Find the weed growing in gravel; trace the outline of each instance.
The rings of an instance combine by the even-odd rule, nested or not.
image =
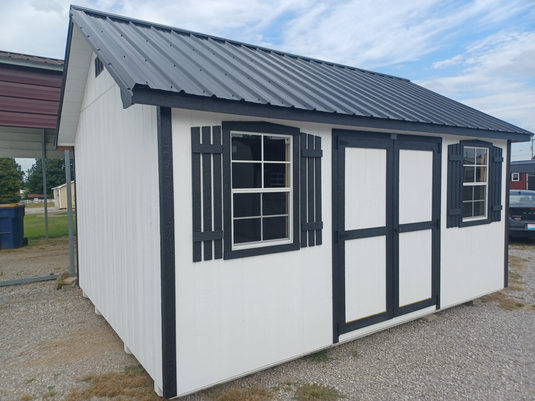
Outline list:
[[[67,397],[66,401],[75,401],[88,400],[94,397],[107,397],[110,399],[133,399],[141,401],[153,401],[162,400],[162,398],[157,396],[153,387],[153,381],[150,377],[140,365],[136,366],[126,366],[123,373],[117,372],[95,376],[87,376],[82,380],[88,383],[87,387],[73,389]]]
[[[31,394],[27,393],[26,393],[24,394],[20,397],[20,401],[30,401],[34,398],[33,397]]]
[[[499,307],[504,310],[516,310],[524,307],[524,303],[518,302],[523,298],[513,294],[513,292],[522,291],[525,283],[522,279],[520,272],[524,269],[529,261],[529,259],[523,258],[513,255],[509,255],[509,270],[508,274],[509,282],[509,287],[501,291],[486,296],[481,299],[484,302],[497,302]]]
[[[329,355],[329,350],[325,349],[306,356],[305,355],[304,359],[307,360],[317,363],[323,363],[327,362],[332,359]]]
[[[212,390],[206,393],[206,395],[210,400],[217,401],[268,401],[273,400],[273,390],[269,390],[264,388],[255,387],[251,387],[246,389],[231,388],[223,390]]]
[[[318,384],[314,383],[312,384],[305,384],[297,388],[295,394],[293,398],[299,401],[335,401],[341,398],[346,398],[336,388]]]

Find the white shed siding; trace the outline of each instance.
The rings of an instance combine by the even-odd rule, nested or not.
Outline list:
[[[183,394],[294,358],[332,344],[332,309],[331,184],[331,127],[311,124],[266,119],[262,121],[298,127],[304,132],[322,137],[323,158],[322,163],[323,218],[324,224],[323,245],[294,251],[238,259],[192,262],[191,127],[222,125],[221,121],[236,121],[259,120],[238,116],[173,109],[172,118],[175,192],[176,233],[177,374],[178,394]]]
[[[123,111],[118,87],[105,69],[96,79],[92,55],[78,128],[75,138],[78,234],[78,244],[80,264],[80,284],[83,290],[155,381],[162,388],[160,258],[158,161],[157,148],[156,107],[135,105]]]
[[[502,148],[504,159],[502,171],[502,202],[503,208],[501,221],[477,226],[456,228],[446,228],[447,184],[448,145],[457,143],[461,140],[484,139],[484,138],[444,137],[443,143],[442,162],[442,212],[441,219],[442,223],[441,238],[441,308],[447,308],[504,288],[504,264],[505,222],[507,218],[505,214],[505,192],[507,156],[507,143],[503,140],[486,140]]]

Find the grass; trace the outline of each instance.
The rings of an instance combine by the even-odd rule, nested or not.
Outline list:
[[[30,208],[44,208],[44,203],[30,203],[25,205],[27,209]],[[47,202],[48,209],[49,208],[53,208],[55,207],[54,202]]]
[[[215,390],[209,391],[205,394],[207,398],[213,401],[269,401],[273,400],[274,394],[273,390],[269,390],[264,388],[254,387],[244,389],[232,388],[221,390]]]
[[[332,359],[329,355],[329,350],[325,349],[306,356],[305,355],[304,359],[317,363],[323,363],[327,362]]]
[[[117,372],[94,376],[88,376],[83,380],[88,384],[83,388],[77,388],[72,390],[65,399],[68,401],[79,401],[92,399],[93,397],[102,398],[106,397],[110,399],[120,400],[129,399],[144,401],[158,401],[164,399],[157,396],[154,390],[154,383],[150,376],[144,370],[140,364],[136,366],[128,366],[124,368],[124,372]]]
[[[24,236],[28,238],[28,240],[33,240],[45,237],[45,225],[44,214],[39,213],[35,214],[29,214],[24,217]],[[54,238],[68,235],[68,221],[67,212],[61,212],[57,213],[48,213],[48,226],[49,238]],[[73,227],[75,232],[75,216],[73,217]]]
[[[522,298],[514,294],[514,293],[522,290],[525,283],[522,279],[521,272],[525,269],[526,265],[529,261],[528,259],[519,257],[514,255],[509,255],[508,288],[503,290],[486,296],[481,299],[484,302],[497,302],[499,307],[503,310],[509,310],[507,311],[517,310],[526,306],[521,302]]]
[[[312,384],[306,384],[302,385],[296,389],[294,399],[301,401],[335,401],[341,398],[345,398],[336,388],[318,384],[314,383]]]

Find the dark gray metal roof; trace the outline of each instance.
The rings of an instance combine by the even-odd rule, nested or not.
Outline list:
[[[405,79],[314,59],[302,57],[229,40],[71,6],[71,19],[74,23],[73,29],[79,29],[121,88],[125,107],[133,103],[144,103],[171,106],[182,105],[196,109],[216,110],[218,106],[208,107],[211,103],[224,105],[239,114],[240,105],[255,106],[268,106],[276,119],[278,111],[287,110],[308,112],[295,119],[319,121],[318,115],[330,115],[328,121],[332,123],[344,115],[369,119],[392,120],[401,122],[422,123],[450,127],[490,131],[510,139],[527,140],[530,132],[428,90]]]
[[[511,162],[510,167],[510,173],[535,173],[535,160],[528,160],[526,161],[517,161]]]

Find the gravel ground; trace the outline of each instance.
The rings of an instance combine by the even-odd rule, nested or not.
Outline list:
[[[512,297],[521,306],[514,310],[503,310],[489,298],[470,306],[460,306],[437,313],[438,318],[433,322],[414,321],[331,349],[326,355],[328,359],[318,363],[308,358],[297,360],[215,388],[210,391],[212,395],[228,390],[252,387],[274,389],[276,400],[292,400],[297,388],[306,383],[316,383],[334,387],[350,400],[535,400],[535,249],[535,243],[516,243],[511,246],[510,254],[526,261],[525,266],[516,269],[521,281],[515,290],[503,291],[502,296]],[[135,358],[124,353],[122,343],[102,317],[95,315],[91,302],[82,297],[80,290],[54,291],[50,282],[0,288],[0,400],[20,400],[23,394],[31,394],[33,399],[62,400],[69,389],[80,385],[80,379],[87,375],[123,370],[124,366],[137,364]],[[180,399],[191,401],[210,400],[206,392]],[[0,270],[6,267],[6,260],[14,261],[0,252]],[[54,386],[55,396],[47,397],[49,386]]]

